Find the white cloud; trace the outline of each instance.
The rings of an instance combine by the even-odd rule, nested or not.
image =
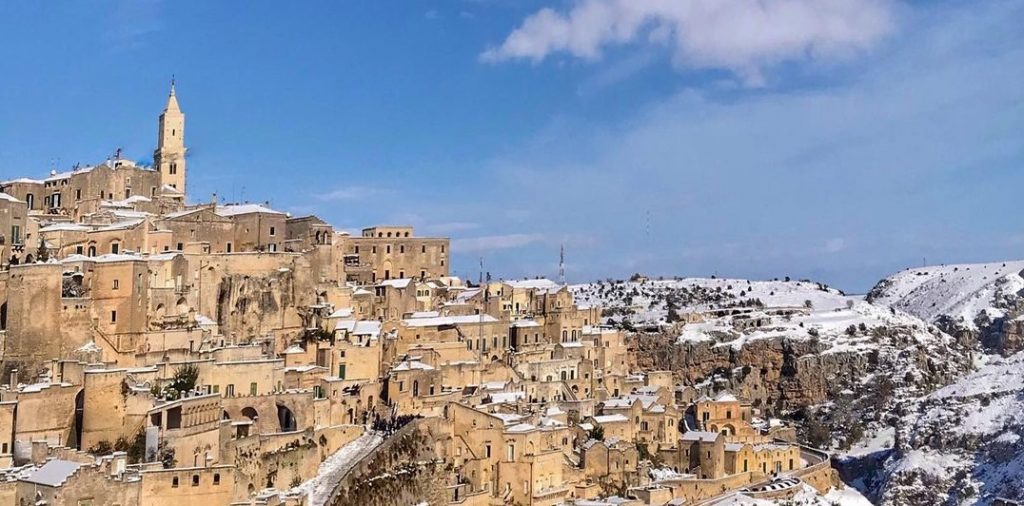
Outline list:
[[[505,235],[496,235],[471,238],[456,239],[451,241],[452,252],[465,253],[481,252],[517,248],[522,247],[542,240],[543,236],[539,234],[509,234]]]
[[[516,59],[527,59],[538,62],[555,53],[562,52],[587,60],[599,60],[606,46],[643,42],[669,46],[673,51],[673,61],[680,68],[717,68],[732,70],[748,84],[761,84],[763,67],[784,61],[824,58],[869,48],[893,29],[893,9],[889,0],[646,0],[579,0],[566,14],[546,7],[528,17],[499,46],[489,48],[480,55],[482,61],[494,62]]]

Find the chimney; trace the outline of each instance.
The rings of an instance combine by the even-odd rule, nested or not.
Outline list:
[[[15,390],[17,386],[17,376],[19,371],[20,370],[16,368],[11,370],[10,377],[10,382],[9,387],[10,385],[10,390]]]

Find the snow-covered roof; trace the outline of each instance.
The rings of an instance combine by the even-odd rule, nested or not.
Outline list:
[[[602,424],[623,422],[627,422],[629,419],[625,416],[621,414],[613,414],[611,415],[602,415],[594,416],[593,419],[596,423]]]
[[[417,311],[419,312],[414,312],[409,315],[409,318],[432,318],[440,316],[440,313],[436,311]]]
[[[328,318],[350,318],[353,314],[353,308],[349,307],[342,307],[344,308],[339,308],[330,314]]]
[[[379,283],[382,286],[387,286],[395,288],[403,289],[408,287],[412,280],[411,278],[403,278],[401,279],[393,279],[385,280]]]
[[[508,281],[506,283],[514,288],[525,289],[557,289],[561,285],[551,280],[543,278],[539,279],[518,280]]]
[[[35,179],[22,177],[23,178],[18,178],[1,182],[0,181],[0,185],[4,185],[20,183],[37,184],[43,184],[43,181]]]
[[[254,213],[285,215],[284,213],[259,204],[230,204],[232,205],[217,206],[215,213],[221,216],[228,217]]]
[[[685,441],[694,441],[713,442],[721,435],[717,432],[697,431],[688,431],[682,435],[681,439]]]
[[[58,459],[54,459],[49,461],[26,477],[21,480],[50,487],[56,487],[60,486],[73,474],[82,466],[76,462]]]
[[[142,223],[145,220],[139,219],[133,219],[114,223],[105,226],[97,227],[95,231],[113,231],[130,229],[135,227]]]
[[[537,429],[537,426],[527,423],[519,423],[505,429],[505,432],[512,433],[519,433],[528,432]]]
[[[714,401],[719,402],[736,402],[739,400],[732,393],[727,390],[724,390],[715,396]]]
[[[373,337],[379,336],[382,324],[378,321],[364,320],[339,320],[335,327],[335,331],[340,330],[344,330],[353,335],[367,335]]]
[[[408,327],[431,327],[445,325],[461,325],[499,322],[499,320],[487,314],[469,315],[451,316],[428,318],[416,318],[403,320]]]
[[[521,319],[523,320],[518,320],[511,323],[511,327],[518,328],[527,328],[540,327],[540,324],[534,320],[530,319]]]
[[[406,360],[399,363],[393,370],[396,371],[423,370],[434,370],[434,367],[420,361],[416,360]]]
[[[174,219],[189,215],[201,211],[206,208],[195,208],[164,214],[163,217],[169,219]]]
[[[497,393],[490,394],[491,402],[496,404],[509,403],[513,403],[520,399],[525,399],[526,395],[525,392],[501,392]]]
[[[54,223],[40,228],[40,232],[52,232],[69,231],[84,232],[92,230],[92,228],[88,226],[74,223]]]
[[[21,203],[24,202],[6,193],[0,192],[0,200],[3,200],[11,202]]]

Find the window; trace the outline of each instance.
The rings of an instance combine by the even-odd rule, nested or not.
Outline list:
[[[275,232],[276,232],[274,225],[269,228],[269,235],[271,236],[275,236]]]
[[[76,254],[81,255],[83,254],[84,250],[82,245],[78,245],[77,247],[76,245]]]
[[[391,245],[386,245],[386,253],[389,254],[391,253]]]
[[[195,487],[199,486],[200,482],[200,477],[198,474],[194,474],[193,476],[192,474],[192,486]]]
[[[169,168],[169,174],[174,175],[177,173],[177,169],[176,162],[171,162]]]
[[[257,395],[257,390],[258,386],[256,382],[252,382],[250,385],[250,395],[254,395],[253,396]]]
[[[34,207],[34,195],[30,193],[26,195],[26,199],[27,209],[32,210]]]
[[[11,232],[12,244],[21,244],[21,230],[19,225],[12,225]]]
[[[234,385],[229,383],[226,387],[226,396],[231,397],[235,396],[234,395]]]
[[[113,281],[112,289],[114,290],[118,290],[119,288],[119,280],[115,279]]]
[[[215,473],[213,476],[213,485],[219,485],[220,483],[220,475],[219,473]]]
[[[226,251],[227,253],[231,253],[232,251],[232,243],[228,242],[227,244],[226,242]]]
[[[405,250],[404,245],[400,245],[399,252],[399,253],[404,254],[405,252]]]
[[[424,245],[422,246],[421,247],[421,253],[426,253],[426,246]]]
[[[490,458],[492,449],[490,442],[485,445],[485,456],[486,458]]]
[[[445,251],[445,247],[443,244],[440,249],[441,253],[444,253]]]
[[[111,323],[116,323],[117,312],[118,311],[115,310],[111,311]]]
[[[374,254],[378,253],[377,252],[377,250],[376,246],[373,246],[371,249],[371,253]]]
[[[119,243],[115,242],[111,244],[111,253],[114,254],[118,254],[119,252]]]
[[[359,252],[359,246],[354,246],[354,254],[358,254]]]
[[[183,251],[183,243],[179,242],[178,244],[177,242],[176,249],[178,251]]]

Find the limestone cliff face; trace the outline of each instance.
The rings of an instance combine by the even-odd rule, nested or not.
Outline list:
[[[453,475],[453,469],[435,445],[430,426],[438,421],[417,420],[404,427],[354,467],[337,486],[328,503],[332,506],[388,506],[398,504],[445,504],[449,502],[446,486]]]
[[[728,388],[760,407],[773,411],[792,410],[824,403],[842,396],[863,393],[871,386],[863,380],[881,374],[893,377],[899,388],[928,390],[949,382],[969,368],[970,348],[955,341],[929,342],[921,338],[918,330],[894,327],[872,329],[873,346],[846,350],[833,347],[826,340],[781,336],[748,341],[737,347],[712,341],[679,343],[673,334],[636,334],[630,339],[631,356],[635,370],[670,370],[683,384],[698,385],[711,381],[719,387]]]
[[[269,276],[254,276],[234,274],[223,276],[218,287],[217,312],[216,319],[223,333],[239,339],[265,335],[270,329],[286,327],[287,310],[295,313],[294,287],[293,278],[289,271]]]

